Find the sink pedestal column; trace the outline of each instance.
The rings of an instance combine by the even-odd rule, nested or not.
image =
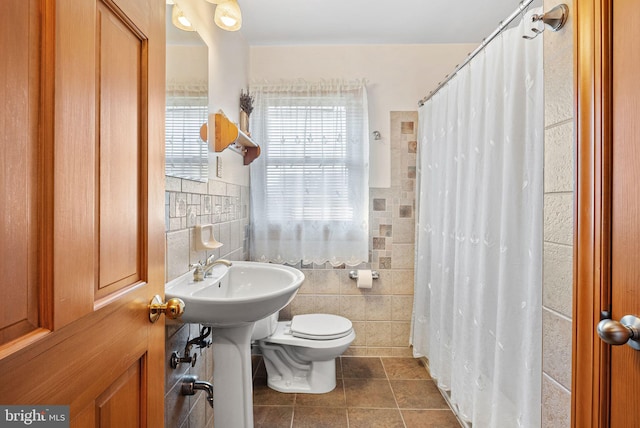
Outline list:
[[[236,327],[213,328],[213,351],[214,369],[213,373],[214,403],[214,426],[224,428],[253,428],[252,372],[251,361],[251,348],[250,344],[254,323],[253,322]]]

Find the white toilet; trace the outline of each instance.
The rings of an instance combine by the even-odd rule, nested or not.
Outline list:
[[[346,351],[355,338],[355,334],[351,321],[341,316],[324,314],[295,315],[291,321],[278,321],[278,313],[255,323],[252,340],[257,340],[261,349],[267,373],[267,383],[270,388],[284,393],[306,393],[319,394],[331,391],[336,387],[335,359]]]

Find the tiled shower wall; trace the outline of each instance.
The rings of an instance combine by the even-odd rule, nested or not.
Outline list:
[[[570,427],[571,400],[572,294],[573,227],[574,173],[574,138],[573,47],[572,24],[575,11],[571,0],[544,0],[544,10],[548,10],[560,3],[566,3],[570,9],[568,23],[558,32],[544,31],[544,75],[545,97],[544,230],[543,275],[543,368],[542,391],[542,428],[559,428]]]
[[[281,312],[281,319],[288,319],[294,315],[308,313],[326,313],[344,316],[352,320],[357,337],[345,355],[394,356],[411,356],[409,345],[410,324],[413,301],[413,281],[415,229],[415,204],[417,112],[391,112],[391,134],[389,138],[391,146],[391,188],[370,188],[370,262],[361,266],[333,268],[330,264],[296,266],[304,272],[306,279],[292,303]],[[372,289],[357,289],[355,280],[349,279],[348,272],[356,268],[378,270],[381,279],[374,280]],[[371,139],[371,145],[384,143]]]
[[[249,187],[237,185],[211,180],[207,183],[198,182],[171,177],[166,177],[165,221],[166,229],[166,281],[170,281],[189,270],[189,264],[205,260],[208,255],[213,255],[231,260],[248,260],[248,237],[246,232],[249,221]],[[202,393],[189,397],[180,394],[181,378],[186,374],[196,375],[201,380],[213,382],[213,366],[211,348],[196,350],[197,360],[195,367],[183,363],[176,369],[166,368],[165,385],[165,426],[179,428],[189,426],[212,426],[212,410],[205,400],[206,394]],[[199,325],[185,325],[167,320],[165,350],[167,364],[173,351],[183,355],[186,341],[199,335]],[[214,223],[214,233],[218,241],[224,243],[222,248],[211,251],[194,251],[194,225]]]

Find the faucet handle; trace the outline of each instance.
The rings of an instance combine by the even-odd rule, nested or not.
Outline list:
[[[193,273],[194,277],[194,281],[201,281],[203,280],[205,275],[204,268],[202,262],[199,262],[194,264],[190,264],[190,269],[195,269]]]
[[[177,352],[173,352],[171,356],[170,363],[170,368],[176,369],[180,363],[190,363],[191,367],[195,367],[197,359],[197,354],[190,355],[187,353],[184,357],[180,357],[180,356]]]
[[[208,265],[214,262],[215,260],[215,255],[211,254],[213,255],[208,256],[205,262],[205,265]]]

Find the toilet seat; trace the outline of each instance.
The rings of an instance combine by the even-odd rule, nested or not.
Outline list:
[[[291,334],[295,337],[311,340],[329,340],[338,339],[347,336],[352,332],[353,328],[351,321],[348,319],[340,316],[328,314],[307,314],[303,315],[297,315],[293,317],[290,328]]]
[[[270,343],[318,349],[328,349],[350,344],[355,338],[355,331],[352,329],[340,338],[329,339],[327,336],[322,336],[326,339],[310,339],[293,336],[291,329],[291,321],[279,321],[274,332],[269,336],[258,341],[261,343]]]

